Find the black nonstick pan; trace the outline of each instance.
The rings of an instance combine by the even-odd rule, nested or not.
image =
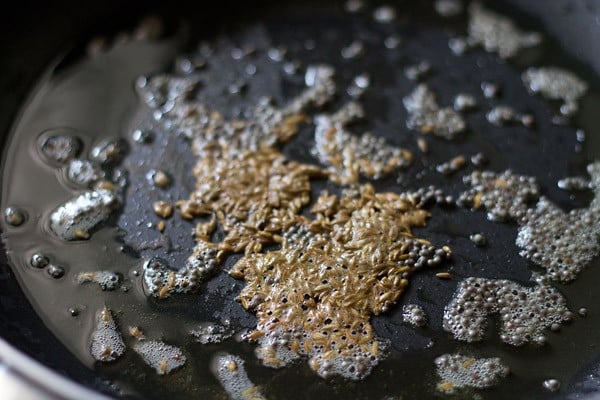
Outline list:
[[[587,206],[591,196],[586,192],[572,194],[558,189],[556,180],[569,175],[585,175],[585,165],[600,155],[596,134],[600,83],[600,2],[590,1],[556,1],[508,0],[486,4],[513,18],[521,25],[544,33],[544,43],[504,63],[478,48],[457,59],[448,48],[448,38],[465,32],[465,16],[441,20],[430,1],[397,4],[398,18],[394,26],[372,24],[369,12],[349,16],[340,2],[240,2],[229,0],[210,4],[178,2],[95,2],[85,5],[65,0],[46,5],[21,3],[0,18],[0,130],[4,147],[3,188],[14,179],[40,187],[30,204],[44,204],[45,196],[57,197],[20,158],[19,142],[34,137],[57,122],[102,136],[108,131],[129,141],[129,151],[122,165],[130,174],[123,212],[106,223],[119,234],[101,236],[108,246],[121,251],[115,260],[161,258],[173,265],[181,265],[192,245],[191,223],[175,218],[169,246],[156,245],[156,231],[142,228],[154,219],[148,204],[147,177],[149,169],[167,169],[174,181],[167,193],[171,199],[184,198],[195,185],[190,171],[195,161],[185,140],[166,140],[158,131],[156,143],[142,148],[131,143],[130,134],[141,122],[134,117],[137,98],[132,90],[134,77],[172,70],[177,55],[195,53],[203,42],[220,43],[205,60],[214,67],[206,72],[203,99],[228,116],[239,116],[265,92],[280,102],[297,92],[298,77],[270,79],[285,74],[273,55],[260,58],[261,49],[286,47],[287,57],[302,66],[333,58],[340,87],[367,70],[373,83],[361,100],[371,119],[358,125],[357,131],[372,130],[418,154],[414,133],[408,133],[402,99],[416,84],[404,75],[404,68],[426,59],[433,69],[426,81],[435,87],[440,103],[449,104],[458,90],[475,95],[480,106],[467,116],[468,134],[451,143],[427,137],[430,154],[402,173],[377,181],[377,190],[403,191],[434,184],[455,197],[464,189],[459,176],[470,168],[449,178],[435,172],[435,166],[458,154],[487,153],[492,171],[509,169],[537,177],[544,194],[565,209]],[[269,398],[301,399],[310,398],[443,398],[435,389],[436,378],[432,361],[437,355],[458,351],[504,358],[513,373],[495,389],[459,394],[456,398],[595,398],[600,392],[600,357],[597,332],[600,309],[597,305],[598,260],[593,261],[575,283],[557,286],[573,311],[585,306],[588,317],[578,317],[558,333],[549,333],[548,348],[510,348],[491,336],[486,344],[458,345],[442,327],[442,314],[460,279],[475,276],[528,282],[532,269],[514,246],[515,226],[487,222],[483,212],[434,204],[430,222],[415,233],[437,244],[452,246],[454,258],[443,266],[415,275],[399,303],[418,303],[425,309],[430,324],[420,330],[402,323],[401,305],[371,320],[376,332],[391,343],[390,354],[363,383],[321,379],[310,372],[304,361],[292,368],[273,370],[260,366],[249,343],[227,343],[224,348],[245,358],[247,372]],[[222,348],[198,345],[186,349],[192,361],[174,383],[145,369],[131,357],[113,366],[93,366],[74,355],[85,343],[87,323],[72,325],[73,314],[81,321],[89,320],[102,297],[91,298],[73,313],[67,300],[51,294],[57,289],[51,281],[22,288],[23,266],[14,262],[20,249],[40,246],[58,258],[61,251],[36,236],[21,235],[23,244],[0,253],[0,366],[6,365],[0,392],[11,398],[90,398],[94,395],[118,398],[226,398],[207,367],[212,354]],[[149,298],[143,312],[170,316],[168,320],[148,320],[145,325],[170,336],[169,320],[229,321],[236,330],[252,328],[256,319],[233,300],[244,284],[220,271],[197,294],[162,302]],[[532,65],[557,65],[575,72],[590,84],[590,93],[581,101],[579,113],[567,124],[552,123],[553,109],[543,99],[530,96],[521,83],[520,71]],[[484,111],[502,102],[535,116],[536,126],[530,129],[517,124],[500,128],[489,126]],[[250,55],[255,72],[241,87],[242,95],[232,100],[225,95],[247,70],[233,65],[226,56],[241,43],[255,44],[259,55]],[[160,37],[151,37],[148,45],[118,40],[148,15],[160,16],[164,27]],[[305,162],[315,162],[306,145],[312,141],[313,127],[307,124],[282,150],[288,157]],[[102,38],[116,47],[104,50],[107,62],[80,67],[95,39]],[[349,61],[337,53],[357,38],[373,46],[367,56]],[[500,98],[487,99],[479,88],[484,81],[501,85]],[[382,39],[396,32],[404,43],[396,53],[382,45]],[[128,299],[110,306],[126,315],[140,310]],[[484,232],[489,244],[482,249],[468,239],[473,232]],[[542,388],[543,380],[558,378],[562,386],[556,394]],[[87,91],[76,92],[79,81],[97,97],[88,104],[78,101]],[[122,271],[135,291],[134,262]],[[60,341],[74,325],[83,331],[70,342]],[[454,278],[442,281],[434,274],[449,270]],[[327,112],[334,110],[343,102],[343,92]],[[98,104],[97,114],[79,118]],[[580,142],[579,128],[587,133],[585,142]],[[313,190],[321,190],[325,182],[315,182]],[[3,204],[14,198],[3,192]],[[80,71],[83,78],[73,78],[72,71]],[[224,271],[238,258],[231,256]]]

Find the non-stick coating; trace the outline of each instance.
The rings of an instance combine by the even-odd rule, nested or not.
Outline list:
[[[0,54],[3,61],[0,66],[0,132],[6,136],[20,107],[40,75],[59,53],[72,44],[81,44],[83,40],[98,32],[112,32],[128,25],[131,20],[154,9],[175,21],[178,13],[186,14],[203,13],[212,24],[205,24],[202,29],[220,31],[220,21],[228,21],[246,12],[249,7],[265,7],[264,3],[251,6],[246,1],[239,4],[220,2],[221,8],[202,9],[200,4],[181,6],[171,3],[171,7],[158,6],[144,2],[129,2],[125,5],[119,2],[103,1],[84,5],[65,1],[43,6],[39,5],[20,4],[14,14],[3,13],[2,34],[0,41]],[[109,393],[113,393],[111,388],[91,371],[84,368],[45,327],[33,310],[18,286],[8,265],[3,251],[0,257],[0,335],[15,346],[52,368],[87,386]],[[600,53],[593,47],[600,46],[600,27],[595,23],[599,15],[594,1],[555,1],[549,5],[525,0],[509,0],[505,3],[513,3],[523,8],[542,22],[551,23],[547,30],[574,55],[588,64],[588,72],[595,70],[600,74]],[[589,373],[599,374],[596,360],[589,360],[589,366],[575,373],[575,382],[581,377],[582,385],[573,384],[573,390],[593,390],[600,387],[596,379],[590,379]],[[386,326],[393,323],[393,316],[375,320],[375,327],[385,331]],[[489,271],[492,276],[502,275],[502,270]],[[505,235],[501,226],[497,226],[499,236]],[[431,295],[423,288],[423,296]],[[214,13],[214,18],[208,18],[208,13]],[[551,182],[541,182],[548,188]],[[588,146],[596,147],[591,139]],[[452,220],[442,222],[451,225]],[[567,198],[563,197],[562,201],[567,204]],[[539,10],[533,4],[542,6]],[[435,233],[435,226],[429,228]],[[476,217],[469,223],[475,223]],[[420,287],[417,280],[415,287]]]

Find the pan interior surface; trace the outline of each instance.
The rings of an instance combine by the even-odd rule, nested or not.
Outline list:
[[[2,209],[17,207],[27,214],[21,226],[3,225],[3,238],[12,272],[5,271],[2,287],[17,295],[16,280],[45,325],[78,361],[100,377],[94,384],[90,374],[81,380],[124,398],[227,398],[209,366],[215,354],[225,351],[243,358],[248,376],[268,399],[317,398],[439,398],[434,360],[442,354],[458,352],[476,357],[498,357],[510,368],[511,374],[489,391],[463,390],[456,397],[500,399],[519,393],[520,398],[557,398],[586,389],[578,382],[582,361],[599,358],[593,333],[600,310],[594,300],[599,270],[594,259],[572,284],[555,284],[573,312],[585,306],[588,317],[576,315],[572,323],[546,335],[548,345],[515,347],[503,343],[495,332],[501,321],[491,320],[483,342],[471,344],[456,341],[442,326],[444,307],[450,302],[460,280],[470,277],[512,280],[527,286],[536,267],[518,254],[516,224],[489,222],[484,212],[447,204],[433,204],[426,226],[414,230],[414,235],[452,249],[452,260],[413,275],[405,293],[389,311],[370,319],[377,336],[389,342],[388,354],[365,380],[321,379],[302,358],[291,367],[278,369],[264,367],[253,353],[256,345],[231,338],[216,344],[199,344],[189,334],[202,323],[228,324],[235,333],[255,328],[257,319],[235,300],[246,283],[227,274],[241,255],[229,255],[221,268],[201,285],[197,294],[174,295],[164,299],[149,298],[142,279],[144,263],[157,256],[174,269],[184,266],[195,240],[191,234],[196,224],[174,213],[161,233],[153,203],[162,199],[171,203],[187,198],[197,188],[192,171],[197,160],[186,137],[174,135],[140,99],[133,88],[141,75],[149,78],[161,73],[181,74],[190,61],[202,84],[190,96],[230,119],[241,118],[266,95],[280,107],[303,91],[306,69],[325,63],[333,67],[337,93],[327,105],[307,110],[308,114],[332,113],[353,99],[361,103],[367,117],[348,128],[354,136],[367,131],[413,153],[413,164],[372,181],[376,191],[402,193],[433,185],[455,199],[468,188],[461,178],[479,168],[471,162],[453,174],[440,173],[438,166],[454,158],[484,153],[489,162],[483,169],[499,172],[506,170],[537,178],[542,194],[565,210],[587,207],[592,197],[589,191],[568,192],[557,187],[557,181],[568,176],[586,176],[586,166],[599,155],[592,134],[597,124],[598,78],[559,51],[551,38],[545,36],[541,44],[506,61],[477,47],[457,57],[447,44],[451,39],[465,34],[468,12],[443,19],[430,3],[397,6],[395,19],[388,24],[373,16],[379,7],[368,5],[356,13],[349,13],[342,4],[299,3],[260,8],[221,25],[221,30],[208,32],[190,14],[188,28],[157,36],[106,36],[107,45],[91,42],[88,53],[69,56],[41,79],[21,111],[5,147],[2,187]],[[126,172],[123,206],[85,241],[65,242],[52,233],[47,222],[56,207],[83,190],[70,184],[63,167],[51,166],[40,157],[39,142],[55,132],[67,132],[79,138],[81,158],[105,138],[121,138],[126,153],[119,165],[107,167],[105,173]],[[459,92],[474,96],[477,106],[463,116],[468,129],[451,141],[407,129],[408,114],[403,99],[417,88],[420,80],[434,90],[439,104],[451,106]],[[588,93],[580,100],[578,113],[565,123],[556,123],[559,105],[528,93],[520,75],[527,67],[550,65],[572,70],[589,84]],[[140,326],[147,338],[178,346],[186,357],[186,366],[160,377],[130,348],[137,342],[127,334],[128,327]],[[97,312],[107,306],[111,312],[129,349],[114,363],[98,363],[90,353],[90,340],[96,328]],[[321,165],[313,153],[315,125],[306,122],[291,140],[277,148],[289,159],[308,164]],[[533,128],[517,122],[495,127],[488,119],[489,111],[502,104],[535,118]],[[120,285],[115,291],[102,290],[99,285],[77,283],[79,273],[109,269],[119,275]],[[402,305],[419,304],[427,315],[428,324],[418,329],[404,322]],[[311,182],[312,202],[323,189],[340,194],[340,186],[319,178]],[[62,271],[31,266],[33,254],[41,254]],[[549,393],[541,383],[552,378],[562,383],[559,393]],[[407,70],[425,61],[430,67],[415,80]],[[156,188],[156,171],[165,171],[171,182],[165,187]],[[499,86],[501,93],[489,97],[481,87],[486,82]],[[478,248],[469,237],[482,232],[488,244]],[[221,241],[226,233],[217,228],[212,240]],[[135,131],[152,133],[145,143]],[[440,279],[436,273],[450,272],[451,279]],[[422,149],[417,139],[426,140],[427,152]],[[528,20],[516,19],[529,31]],[[365,90],[357,96],[356,86]],[[582,130],[589,136],[582,142]]]

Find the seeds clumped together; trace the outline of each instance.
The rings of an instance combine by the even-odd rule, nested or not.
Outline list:
[[[246,284],[239,297],[243,307],[256,313],[258,320],[256,329],[247,337],[258,342],[257,355],[266,366],[281,367],[302,356],[309,357],[309,366],[322,377],[337,375],[356,380],[364,378],[378,362],[385,344],[376,338],[369,322],[370,316],[387,311],[398,299],[408,284],[408,277],[414,270],[439,264],[449,256],[449,249],[436,249],[427,241],[412,237],[410,228],[424,224],[429,213],[418,208],[410,196],[391,193],[376,193],[371,185],[361,186],[358,193],[339,196],[322,193],[311,211],[315,214],[315,219],[306,219],[286,232],[280,249],[263,254],[250,254],[238,261],[230,272],[232,276],[245,279]]]
[[[501,322],[500,331],[500,339],[504,342],[515,346],[519,346],[532,341],[542,344],[545,340],[543,333],[546,328],[569,321],[572,317],[572,313],[568,310],[565,299],[555,288],[542,284],[530,287],[526,287],[509,280],[497,280],[471,277],[460,282],[457,290],[449,304],[445,307],[443,321],[443,328],[452,334],[458,340],[472,342],[483,340],[489,316],[493,314],[498,314]]]
[[[470,357],[459,354],[445,354],[435,359],[438,376],[443,380],[437,384],[438,390],[446,394],[454,394],[457,389],[468,387],[481,389],[491,387],[507,376],[510,372],[509,368],[502,362],[500,358],[478,358]]]
[[[300,112],[310,105],[323,106],[335,93],[332,67],[322,65],[308,67],[305,77],[306,89],[281,109],[275,108],[266,100],[260,102],[248,120],[225,120],[218,112],[210,112],[202,103],[188,99],[199,79],[170,77],[161,75],[138,83],[138,92],[148,105],[164,111],[163,116],[170,128],[192,139],[192,149],[199,159],[193,171],[199,185],[189,198],[177,203],[181,216],[188,219],[209,216],[211,221],[197,224],[195,235],[197,243],[184,268],[176,272],[169,269],[165,263],[152,260],[144,264],[145,287],[152,295],[163,298],[174,292],[187,292],[197,288],[197,283],[205,277],[231,252],[258,252],[267,244],[276,243],[281,240],[278,234],[295,222],[296,216],[310,200],[310,177],[326,176],[320,168],[289,161],[272,146],[290,139],[297,131],[298,124],[307,119]],[[217,226],[217,221],[226,233],[224,240],[216,245],[210,238]]]

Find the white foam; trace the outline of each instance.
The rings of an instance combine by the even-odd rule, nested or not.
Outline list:
[[[111,362],[116,360],[124,353],[126,348],[124,343],[109,309],[106,307],[96,313],[96,330],[92,333],[91,338],[90,353],[96,360],[104,362]]]
[[[187,360],[185,356],[179,348],[159,341],[145,341],[136,342],[133,348],[135,352],[139,354],[147,365],[155,369],[156,373],[160,375],[165,375],[176,369],[181,367],[185,364]]]

